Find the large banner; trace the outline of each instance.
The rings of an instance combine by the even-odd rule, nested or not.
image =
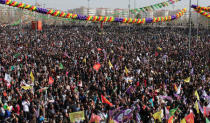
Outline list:
[[[70,122],[82,121],[86,119],[85,118],[84,111],[80,111],[78,112],[71,113],[69,114],[70,120]]]

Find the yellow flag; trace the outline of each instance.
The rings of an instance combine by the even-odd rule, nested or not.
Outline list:
[[[183,118],[180,123],[186,123],[186,122],[185,118]]]
[[[162,51],[162,48],[161,47],[157,47],[158,50]]]
[[[195,110],[196,108],[197,113],[199,113],[199,107],[197,101],[196,101],[194,105]]]
[[[184,82],[185,82],[189,83],[191,78],[189,77],[185,79]]]
[[[109,59],[109,63],[108,63],[110,68],[113,68],[113,66],[110,60]]]
[[[125,65],[125,73],[128,74],[129,72],[129,71]]]
[[[83,61],[83,63],[86,63],[86,58],[84,58]]]
[[[197,90],[195,91],[195,95],[197,98],[197,100],[200,100]]]
[[[31,86],[21,86],[21,88],[23,88],[25,90],[29,90],[33,87]]]
[[[84,111],[80,111],[78,112],[70,113],[69,116],[71,122],[76,122],[78,120],[82,120],[80,121],[85,120],[85,118]]]
[[[162,111],[160,111],[155,113],[154,112],[153,116],[155,120],[158,119],[161,123],[161,117],[162,119],[161,114],[162,116]]]
[[[35,80],[34,76],[31,70],[30,76],[33,83]]]

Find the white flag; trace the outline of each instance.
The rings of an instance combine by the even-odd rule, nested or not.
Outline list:
[[[180,94],[181,90],[181,84],[180,84],[177,91],[177,94]]]
[[[5,74],[5,78],[4,79],[8,82],[10,83],[12,79],[10,75],[6,73]]]

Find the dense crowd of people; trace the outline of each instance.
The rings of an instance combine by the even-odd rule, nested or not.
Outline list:
[[[196,30],[192,29],[192,37],[189,51],[188,34],[188,29],[184,28],[156,27],[150,27],[104,26],[103,30],[95,26],[65,26],[61,27],[44,27],[42,31],[37,31],[12,27],[4,27],[0,28],[0,88],[1,92],[0,99],[0,122],[27,123],[40,123],[44,122],[55,123],[65,123],[70,122],[69,113],[84,111],[85,116],[85,120],[76,122],[84,123],[93,122],[93,114],[99,118],[101,122],[117,122],[142,123],[167,122],[172,118],[174,123],[180,123],[187,115],[192,114],[195,123],[203,123],[208,120],[210,104],[209,103],[209,53],[210,31],[206,29],[199,30],[199,37],[196,36]],[[128,116],[119,114],[128,109],[132,112]],[[96,70],[94,65],[100,65]]]

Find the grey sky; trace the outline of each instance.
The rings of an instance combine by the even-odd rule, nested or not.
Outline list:
[[[77,8],[81,6],[86,6],[86,8],[88,4],[87,0],[37,0],[40,4],[45,4],[45,7],[48,8],[53,8],[61,10],[65,10],[75,8]],[[90,7],[93,8],[98,8],[102,7],[107,8],[128,8],[128,6],[129,0],[90,0]],[[152,5],[156,3],[167,1],[168,0],[136,0],[136,8],[144,7],[145,6]],[[178,2],[174,5],[174,10],[175,9],[188,8],[189,6],[189,0],[183,0]],[[210,0],[199,0],[199,5],[202,6],[209,6],[210,4]],[[34,4],[36,0],[16,0],[16,1],[21,2],[28,3],[33,5]],[[131,8],[134,8],[134,0],[131,0]],[[192,4],[197,4],[197,0],[192,0]],[[166,9],[172,9],[173,7],[173,5],[171,5]]]

